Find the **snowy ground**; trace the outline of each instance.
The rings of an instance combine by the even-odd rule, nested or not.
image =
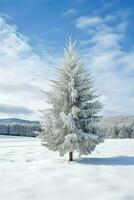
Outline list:
[[[95,152],[87,157],[81,158],[78,162],[71,163],[65,162],[66,158],[59,158],[58,154],[49,151],[40,145],[40,141],[36,138],[17,137],[13,137],[0,136],[0,200],[76,200],[125,200],[134,200],[134,140],[125,139],[123,140],[107,140],[102,144],[97,147]]]

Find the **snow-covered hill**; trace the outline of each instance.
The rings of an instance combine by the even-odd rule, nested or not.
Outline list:
[[[39,138],[0,136],[0,199],[3,200],[73,200],[112,200],[134,200],[134,191],[133,187],[134,183],[134,139],[112,139],[106,140],[105,143],[99,144],[93,154],[82,158],[72,163],[66,162],[66,157],[60,159],[59,154],[48,151],[45,147],[41,146]]]
[[[14,123],[27,124],[25,123],[32,124],[39,124],[39,122],[37,121],[26,120],[17,118],[7,118],[3,119],[0,119],[0,123]]]

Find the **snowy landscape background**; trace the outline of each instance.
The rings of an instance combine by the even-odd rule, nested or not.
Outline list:
[[[125,117],[121,116],[116,116],[118,117],[108,117],[102,118],[98,126],[99,126],[103,133],[105,138],[134,138],[134,117],[132,116]],[[40,135],[41,127],[41,123],[38,121],[33,121],[18,119],[13,118],[9,118],[7,119],[0,119],[0,135],[10,135],[19,136],[17,135],[23,136],[34,137]]]
[[[12,1],[8,0],[0,0],[0,200],[82,200],[134,200],[134,192],[133,188],[134,182],[134,98],[134,18],[134,0],[100,0],[96,1],[92,0],[75,0],[71,1],[49,0],[16,0]],[[74,162],[68,162],[68,154],[60,157],[58,152],[51,151],[42,145],[41,137],[42,125],[42,112],[49,107],[44,94],[46,91],[50,91],[50,86],[49,81],[55,77],[55,69],[61,61],[67,41],[71,35],[72,40],[77,40],[77,46],[82,62],[87,70],[90,71],[94,82],[94,88],[102,105],[102,109],[99,114],[103,117],[97,125],[97,130],[104,134],[104,143],[98,144],[92,154],[80,156],[78,152],[74,151]]]

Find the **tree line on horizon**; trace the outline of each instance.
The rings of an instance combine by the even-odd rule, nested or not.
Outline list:
[[[20,136],[35,137],[38,135],[41,129],[41,127],[39,123],[35,122],[31,123],[25,122],[26,123],[16,122],[0,122],[0,135],[5,135]]]
[[[122,138],[120,139],[127,138],[134,138],[134,117],[130,116],[126,117],[119,116],[121,117],[106,117],[100,121],[100,122],[98,125],[101,130],[102,128],[103,135],[104,133],[104,138],[109,139],[107,138],[115,139],[113,138],[117,139]],[[41,127],[40,123],[38,121],[32,122],[32,123],[28,121],[23,123],[19,122],[20,121],[14,122],[4,121],[0,121],[0,135],[7,135],[24,136],[28,136],[35,137],[39,135],[40,135]]]

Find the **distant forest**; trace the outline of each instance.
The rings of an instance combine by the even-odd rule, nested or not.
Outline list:
[[[111,117],[103,118],[99,124],[99,127],[103,133],[106,139],[107,138],[134,138],[134,116],[124,117],[120,117]],[[11,118],[9,119],[0,119],[0,135],[8,135],[21,136],[36,137],[39,133],[41,131],[41,127],[39,122],[37,121],[33,121],[18,119]]]
[[[0,135],[8,135],[19,136],[23,136],[34,137],[38,135],[40,131],[41,130],[40,125],[38,121],[33,121],[18,119],[10,118],[12,119],[0,119]]]
[[[101,131],[103,131],[105,138],[134,138],[134,116],[121,116],[117,117],[111,117],[103,118],[101,122],[99,124],[100,129],[101,127]]]

